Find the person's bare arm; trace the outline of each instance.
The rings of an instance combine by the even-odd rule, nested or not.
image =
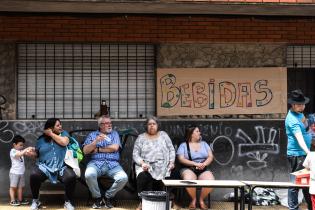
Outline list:
[[[208,156],[206,160],[204,161],[199,169],[202,169],[207,166],[210,165],[213,160],[213,154],[211,150],[208,151]]]
[[[25,152],[26,154],[26,149],[20,151],[16,151],[15,156],[14,157],[18,158],[22,156],[24,156]]]
[[[180,163],[188,167],[195,166],[193,167],[197,167],[201,164],[199,164],[193,161],[189,160],[184,157],[184,155],[178,155],[178,159]]]
[[[69,142],[69,138],[65,136],[61,136],[54,133],[53,133],[52,129],[49,128],[44,130],[45,135],[49,136],[50,137],[58,144],[62,146],[67,146]]]
[[[117,152],[119,149],[119,145],[117,144],[114,144],[110,145],[106,147],[101,147],[99,148],[99,152],[106,153],[110,153]]]
[[[307,146],[304,140],[303,136],[301,132],[298,132],[294,134],[294,135],[298,142],[299,146],[303,149],[306,154],[308,154],[310,151]]]
[[[34,158],[34,159],[37,158],[38,155],[35,149],[35,147],[29,147],[30,149],[26,151],[25,155],[29,157]]]

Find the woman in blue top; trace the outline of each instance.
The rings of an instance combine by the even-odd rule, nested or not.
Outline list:
[[[31,210],[38,210],[41,203],[40,203],[38,199],[41,183],[48,179],[49,179],[51,183],[56,183],[58,179],[65,187],[65,202],[64,207],[68,210],[75,210],[72,204],[74,191],[75,190],[76,176],[73,170],[66,165],[65,164],[64,160],[67,148],[66,146],[69,142],[68,133],[62,130],[62,126],[60,120],[56,118],[51,118],[46,121],[43,134],[38,138],[33,156],[38,159],[36,165],[32,171],[30,177],[30,185],[32,193],[33,201],[32,200]]]
[[[213,155],[211,150],[209,146],[206,142],[201,140],[201,134],[198,127],[193,126],[186,129],[185,140],[179,147],[177,151],[177,155],[178,161],[184,166],[180,171],[181,178],[185,180],[214,180],[214,176],[213,176],[212,172],[207,169],[207,166],[209,166],[213,160]],[[200,195],[199,202],[201,210],[208,209],[207,205],[204,202],[204,198],[213,190],[210,188],[202,188]],[[191,201],[189,205],[189,209],[196,209],[196,188],[186,188],[188,193],[191,198]]]

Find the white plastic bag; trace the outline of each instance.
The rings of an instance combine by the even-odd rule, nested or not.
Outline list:
[[[72,168],[78,178],[79,178],[81,174],[79,166],[78,159],[73,157],[73,151],[68,149],[67,148],[66,154],[64,160],[65,163]]]
[[[279,190],[275,190],[275,192],[279,198],[279,200],[282,206],[288,207],[288,189],[277,189]],[[303,193],[301,189],[300,188],[298,195],[298,203],[301,204],[303,200]]]

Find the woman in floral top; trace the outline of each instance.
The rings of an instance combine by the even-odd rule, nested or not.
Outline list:
[[[137,186],[138,193],[141,193],[142,191],[163,190],[163,185],[161,180],[166,177],[170,176],[170,171],[174,168],[175,154],[175,150],[171,140],[167,133],[163,131],[159,131],[158,120],[156,117],[149,117],[146,122],[146,132],[139,135],[135,142],[133,152],[133,159],[136,164]],[[141,202],[136,210],[142,210]]]

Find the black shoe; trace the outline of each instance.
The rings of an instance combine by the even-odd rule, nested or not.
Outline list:
[[[97,198],[92,206],[93,209],[101,209],[102,207],[103,205],[104,207],[104,204],[102,200],[102,198]]]
[[[112,203],[112,199],[110,198],[105,197],[104,199],[105,201],[105,208],[113,208],[114,207]]]
[[[28,205],[29,203],[29,201],[25,199],[22,199],[22,200],[18,202],[22,205]]]

